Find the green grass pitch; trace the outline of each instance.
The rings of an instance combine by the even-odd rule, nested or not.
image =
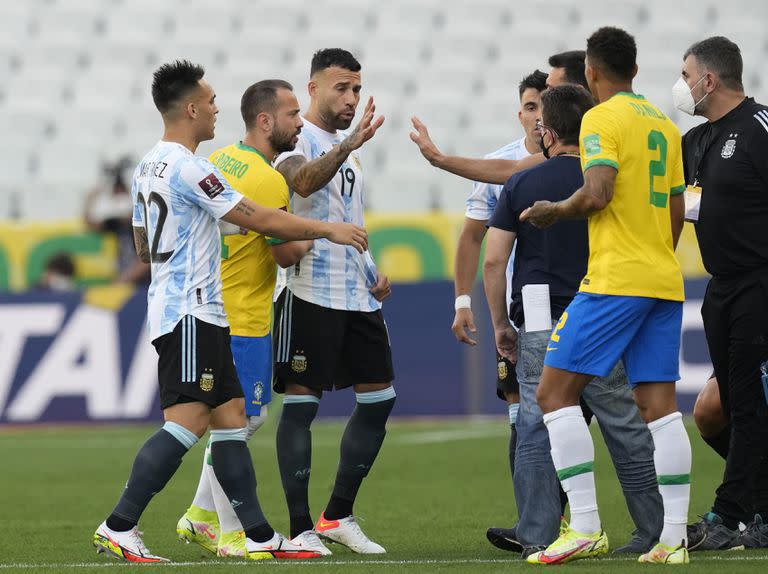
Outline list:
[[[90,543],[93,531],[110,511],[126,478],[137,447],[155,429],[145,426],[5,430],[0,433],[0,572],[108,572],[130,568],[155,571],[228,573],[256,569],[261,572],[348,573],[520,572],[537,568],[487,544],[484,533],[488,526],[511,526],[515,512],[506,454],[508,430],[503,418],[477,421],[390,422],[388,436],[374,469],[364,485],[355,508],[365,531],[389,550],[384,556],[361,557],[333,544],[333,557],[300,562],[280,561],[245,562],[215,559],[197,547],[178,543],[174,526],[193,496],[200,468],[202,445],[195,446],[170,484],[152,501],[140,524],[151,551],[175,561],[163,566],[128,565],[96,554]],[[274,528],[285,533],[288,527],[286,507],[279,481],[274,442],[277,415],[273,412],[270,422],[252,439],[251,450],[256,467],[260,500]],[[601,515],[613,547],[625,543],[632,527],[606,449],[595,428],[597,454],[596,469]],[[310,497],[314,516],[322,510],[332,486],[343,423],[317,421],[313,428],[314,450]],[[689,427],[694,453],[691,518],[707,510],[724,465]],[[694,553],[687,572],[762,572],[768,567],[768,550],[720,553]],[[635,563],[636,558],[607,558],[558,567],[558,571],[619,572],[660,568]]]

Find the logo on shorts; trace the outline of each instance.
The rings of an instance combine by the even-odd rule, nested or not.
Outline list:
[[[736,139],[732,139],[735,138],[738,137],[738,134],[729,134],[731,138],[726,141],[721,151],[721,156],[723,159],[727,159],[733,156],[736,146]]]
[[[502,361],[498,361],[498,377],[501,381],[506,379],[508,375],[508,371],[507,367],[506,362]]]
[[[257,381],[254,386],[253,396],[253,400],[252,404],[261,405],[264,391],[264,386],[262,381]]]
[[[306,371],[307,367],[307,360],[306,356],[296,353],[292,358],[291,363],[291,367],[294,372],[299,373]]]
[[[205,392],[208,392],[212,390],[214,386],[214,378],[213,373],[211,369],[205,369],[201,376],[199,384],[201,389]]]

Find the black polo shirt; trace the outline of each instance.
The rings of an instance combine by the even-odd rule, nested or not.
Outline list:
[[[514,175],[508,180],[499,197],[499,201],[487,226],[513,232],[517,235],[511,294],[510,318],[519,328],[524,321],[522,299],[522,287],[527,284],[549,284],[552,318],[559,317],[574,297],[586,272],[589,255],[587,220],[562,220],[547,229],[538,229],[529,223],[519,221],[520,214],[538,200],[559,201],[566,199],[582,186],[584,182],[579,157],[567,156],[556,156],[537,166]]]
[[[686,132],[682,142],[686,184],[699,184],[702,190],[699,220],[695,228],[704,265],[709,273],[717,277],[729,277],[760,269],[768,269],[768,108],[755,102],[753,98],[746,98],[741,104],[717,121],[705,123]]]

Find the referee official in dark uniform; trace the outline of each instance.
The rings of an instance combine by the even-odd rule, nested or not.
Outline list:
[[[704,266],[712,276],[707,289],[702,309],[705,332],[725,414],[730,418],[731,432],[723,483],[718,487],[712,510],[698,523],[688,527],[689,549],[710,550],[765,546],[768,536],[768,498],[756,479],[761,462],[768,453],[768,391],[761,379],[761,368],[768,370],[768,108],[745,96],[742,80],[743,63],[738,45],[723,37],[711,37],[692,45],[685,53],[682,76],[672,90],[676,107],[686,113],[704,116],[708,121],[690,130],[682,139],[686,181],[686,219],[694,223]],[[738,532],[740,521],[748,526],[743,533]]]

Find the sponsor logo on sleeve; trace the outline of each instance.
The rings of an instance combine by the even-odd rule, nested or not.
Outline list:
[[[587,157],[599,154],[601,151],[600,138],[599,134],[591,134],[583,138],[583,144],[586,156]]]
[[[213,172],[197,183],[202,190],[209,198],[213,199],[224,191],[224,186]]]

